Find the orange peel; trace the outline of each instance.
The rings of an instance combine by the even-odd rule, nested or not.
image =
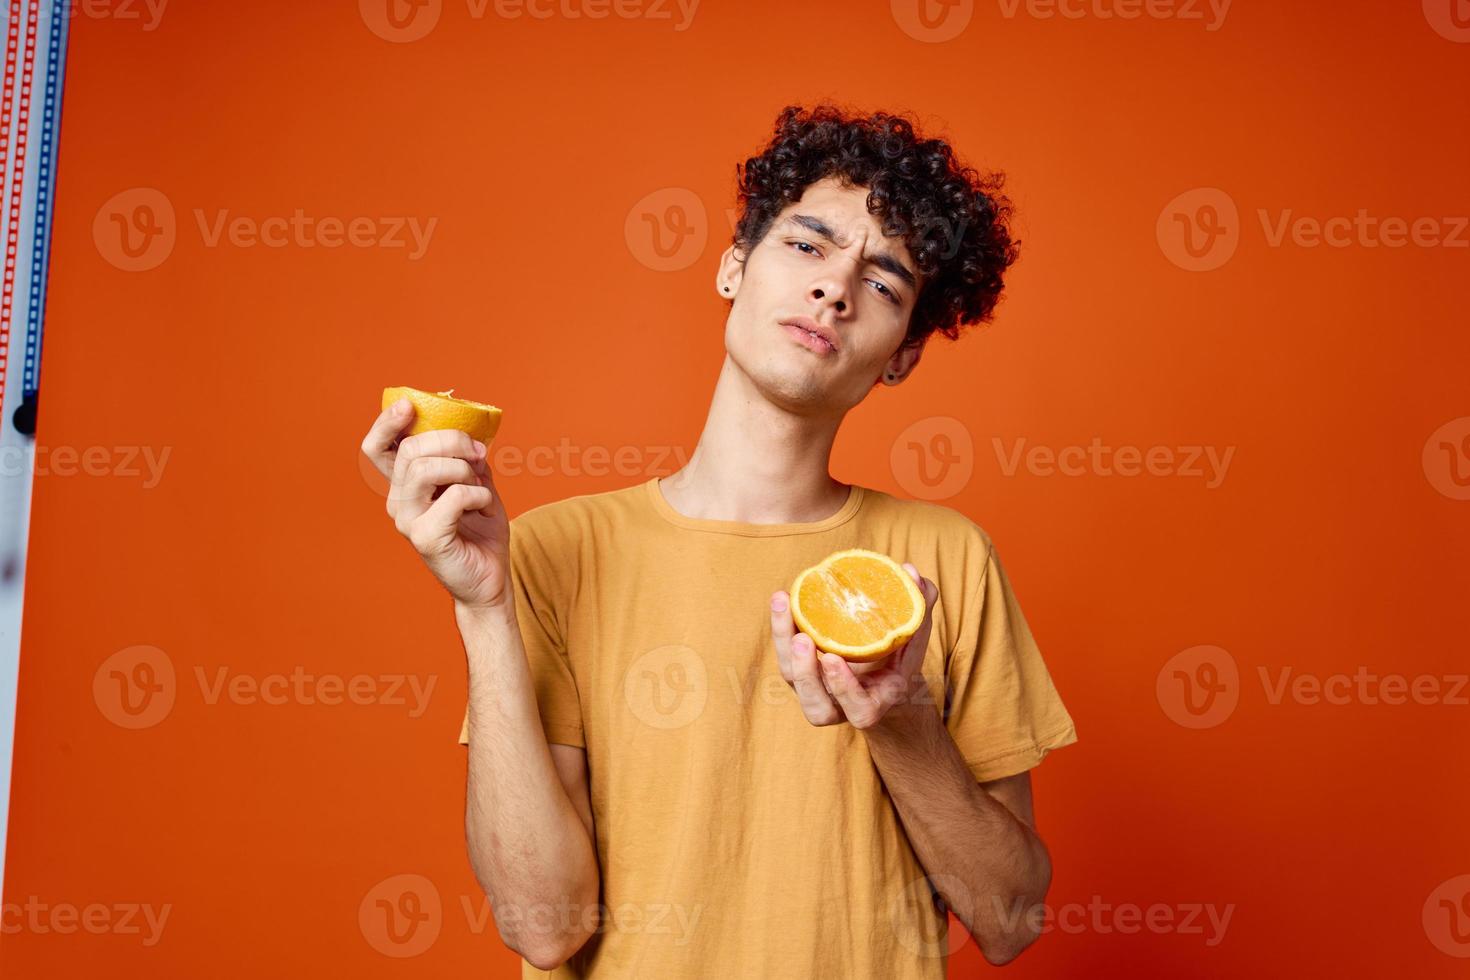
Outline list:
[[[403,437],[440,429],[457,429],[488,446],[498,430],[502,416],[502,410],[495,406],[453,396],[453,389],[432,393],[405,386],[385,387],[382,397],[382,408],[386,409],[403,397],[407,397],[415,408],[414,423]]]

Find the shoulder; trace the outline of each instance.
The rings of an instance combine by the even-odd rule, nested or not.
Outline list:
[[[949,549],[958,549],[987,561],[993,550],[990,534],[978,523],[966,514],[937,502],[900,498],[879,490],[864,488],[866,497],[864,506],[865,518],[877,525],[886,525],[901,529],[906,536],[932,537],[936,542],[941,542]]]

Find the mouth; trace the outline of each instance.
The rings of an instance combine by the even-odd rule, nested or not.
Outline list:
[[[825,355],[835,353],[837,348],[829,339],[816,331],[801,325],[799,320],[794,319],[780,322],[781,327],[796,341],[814,352]]]

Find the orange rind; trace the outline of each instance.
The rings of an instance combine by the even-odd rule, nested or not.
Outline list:
[[[381,408],[386,409],[403,397],[408,397],[415,409],[414,423],[403,437],[440,429],[457,429],[488,446],[498,430],[503,411],[495,406],[452,396],[453,390],[432,393],[409,387],[399,386],[384,388]]]

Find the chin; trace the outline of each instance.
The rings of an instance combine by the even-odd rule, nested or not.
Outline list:
[[[794,369],[789,366],[777,365],[760,375],[752,377],[758,388],[766,394],[769,400],[791,408],[810,407],[824,405],[830,401],[831,393],[811,371]]]

